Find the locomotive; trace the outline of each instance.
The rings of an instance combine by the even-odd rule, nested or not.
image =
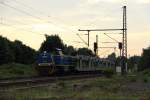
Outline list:
[[[91,72],[98,71],[99,71],[106,67],[110,67],[114,66],[114,63],[111,62],[105,59],[101,59],[98,57],[93,57],[80,55],[74,56],[69,56],[63,55],[62,50],[57,48],[56,51],[55,55],[52,54],[45,51],[39,54],[37,58],[37,63],[36,70],[37,70],[39,75],[53,75],[59,73],[68,73],[68,72],[70,73],[82,71],[82,72],[86,72],[93,71]]]

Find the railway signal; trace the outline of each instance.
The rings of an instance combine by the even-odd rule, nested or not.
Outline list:
[[[122,40],[122,44],[121,42],[117,45],[119,45],[120,52],[122,53],[120,53],[121,59],[120,63],[121,61],[121,65],[120,65],[122,69],[122,74],[123,74],[127,72],[127,61],[124,59],[127,59],[127,21],[126,10],[126,6],[123,6],[123,27],[122,28],[112,29],[89,29],[83,30],[79,29],[79,31],[87,31],[88,33],[88,47],[89,45],[89,32],[96,31],[104,31],[102,32],[107,31],[122,31],[122,37],[123,35]],[[96,49],[93,50],[96,51]]]
[[[118,44],[118,47],[120,51],[120,56],[121,56],[122,44],[120,41]]]

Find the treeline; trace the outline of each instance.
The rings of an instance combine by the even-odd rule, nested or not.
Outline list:
[[[17,40],[16,40],[13,42],[4,37],[0,36],[0,64],[13,63],[13,62],[17,63],[26,64],[30,64],[34,62],[35,60],[36,51],[33,49],[23,44],[21,41]]]
[[[142,71],[146,69],[150,69],[150,47],[149,47],[145,49],[144,48],[141,56],[133,56],[129,58],[128,59],[128,67],[131,69],[135,69],[139,71]]]
[[[45,38],[46,36],[46,40],[42,43],[40,48],[39,51],[40,52],[45,51],[55,54],[56,48],[58,48],[62,49],[63,53],[66,55],[74,56],[77,55],[81,55],[92,56],[96,56],[94,54],[90,49],[86,48],[81,48],[77,49],[72,46],[68,46],[65,44],[63,42],[59,36],[57,35],[52,35],[50,36],[46,35]]]
[[[143,55],[139,56],[134,55],[136,56],[132,56],[127,59],[125,60],[127,60],[128,68],[129,69],[132,71],[138,71],[136,70],[141,71],[148,69],[150,69],[150,47],[149,47],[145,49],[144,48],[142,54]],[[111,61],[116,62],[116,66],[119,66],[120,64],[120,57],[116,57],[115,53],[111,53],[113,54],[108,55],[107,59],[109,59]]]
[[[59,36],[57,35],[52,35],[50,36],[46,35],[45,38],[46,38],[41,45],[38,51],[36,51],[28,46],[24,45],[21,41],[17,40],[13,41],[13,42],[4,37],[0,36],[0,64],[12,63],[12,62],[24,64],[31,64],[35,62],[36,60],[36,55],[40,52],[46,51],[51,53],[54,54],[55,54],[56,48],[58,48],[62,49],[63,53],[66,55],[74,56],[77,55],[96,56],[95,55],[90,49],[86,48],[81,48],[77,49],[72,46],[68,46],[65,44],[63,42]],[[133,56],[127,59],[128,65],[128,66],[130,69],[134,69],[136,66],[139,71],[146,69],[149,69],[150,67],[150,47],[143,49],[143,52],[141,56]],[[109,55],[107,59],[108,59],[115,62],[119,61],[119,60],[114,53],[113,53]],[[119,62],[118,63],[119,65]]]
[[[37,51],[36,51],[28,46],[27,46],[20,41],[19,40],[11,41],[4,37],[0,36],[0,66],[1,64],[14,63],[12,62],[23,64],[31,64],[35,62],[36,61],[36,57],[39,52],[47,51],[48,52],[55,54],[56,48],[58,48],[62,49],[62,50],[65,55],[69,55],[74,56],[78,54],[81,55],[94,56],[93,52],[90,50],[86,48],[79,48],[78,50],[76,49],[72,46],[68,46],[65,44],[63,42],[59,36],[57,35],[46,36],[48,35],[45,36],[46,39],[41,45],[40,49]]]
[[[143,49],[143,51],[142,56],[141,56],[138,68],[140,68],[138,70],[150,69],[150,47],[149,47],[145,49]]]

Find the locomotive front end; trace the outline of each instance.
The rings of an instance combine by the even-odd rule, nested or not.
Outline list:
[[[54,66],[55,68],[54,64],[53,59],[50,53],[47,53],[45,50],[43,53],[39,54],[38,58],[37,59],[37,68],[36,68],[38,72],[39,75],[52,75],[54,72]]]

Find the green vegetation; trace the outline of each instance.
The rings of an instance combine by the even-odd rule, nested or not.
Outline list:
[[[56,51],[56,48],[60,48],[64,50],[65,46],[63,42],[58,35],[50,35],[52,36],[45,35],[46,40],[42,43],[39,51],[45,51],[53,53]]]
[[[114,76],[116,77],[108,78],[103,77],[91,79],[85,79],[70,81],[59,81],[50,85],[50,86],[34,88],[30,89],[22,90],[13,90],[9,92],[3,93],[1,93],[0,99],[7,100],[13,100],[11,99],[18,100],[149,100],[150,98],[149,94],[150,92],[150,87],[147,87],[147,84],[149,84],[149,82],[146,83],[139,80],[138,79],[136,76],[124,76],[126,77]],[[131,80],[131,77],[136,79],[136,82]]]
[[[45,51],[50,52],[54,54],[55,54],[56,48],[58,48],[62,49],[63,53],[66,55],[70,55],[74,56],[78,54],[80,55],[93,56],[94,56],[94,54],[90,49],[86,48],[79,48],[78,50],[76,49],[72,46],[68,46],[65,44],[63,42],[59,36],[57,35],[52,35],[50,36],[46,35],[46,37],[45,35],[46,39],[41,45],[40,49],[39,50],[40,52]]]
[[[103,70],[103,74],[108,78],[112,77],[115,73],[114,69],[110,68],[104,68]]]
[[[36,54],[35,50],[21,43],[23,42],[16,40],[13,42],[9,40],[8,39],[1,36],[0,37],[0,65],[2,64],[13,63],[13,62],[25,64],[32,64],[35,60],[35,54]]]
[[[35,69],[33,65],[27,65],[21,64],[12,63],[8,64],[0,65],[0,78],[7,78],[18,77],[22,77],[35,76],[36,74],[36,73]]]
[[[137,69],[142,70],[149,69],[150,67],[150,47],[146,48],[148,49],[143,49],[143,53],[141,57],[139,67],[138,65],[139,68]]]
[[[123,76],[115,76],[114,74],[114,70],[110,69],[106,69],[105,68],[104,73],[106,77],[91,79],[71,81],[59,81],[47,87],[43,87],[23,90],[12,90],[8,92],[0,92],[0,100],[121,100],[119,99],[128,100],[149,100],[150,98],[149,94],[150,94],[150,60],[150,47],[146,49],[143,49],[143,53],[141,57],[139,56],[135,56],[131,57],[128,59],[125,58],[128,62],[129,67],[132,71],[131,75]],[[55,48],[61,48],[66,55],[71,55],[73,56],[78,54],[81,55],[91,56],[95,56],[92,51],[87,48],[82,48],[76,49],[72,46],[68,46],[65,44],[63,42],[58,35],[52,35],[50,36],[46,36],[46,39],[42,44],[39,50],[40,51],[35,51],[35,50],[25,45],[21,42],[17,40],[13,41],[15,42],[10,41],[6,38],[0,36],[0,78],[23,77],[34,76],[37,74],[35,70],[33,65],[35,62],[36,54],[45,50],[54,54]],[[116,55],[113,53],[109,55],[107,59],[111,61],[116,62],[116,66],[120,64],[120,57],[116,58]],[[137,68],[140,72],[136,72]],[[137,74],[135,76],[133,72]]]
[[[46,36],[48,35],[45,36],[46,39],[42,44],[39,50],[40,51],[35,51],[35,50],[25,45],[20,41],[19,40],[11,41],[4,37],[0,36],[0,78],[10,77],[31,76],[36,74],[32,65],[32,64],[36,63],[36,57],[38,52],[47,51],[52,53],[55,54],[56,48],[60,48],[63,50],[64,54],[68,55],[72,55],[73,56],[77,55],[77,53],[83,55],[93,55],[91,50],[90,50],[87,48],[81,48],[78,50],[77,50],[72,46],[68,46],[65,44],[63,42],[59,36],[57,35]]]

